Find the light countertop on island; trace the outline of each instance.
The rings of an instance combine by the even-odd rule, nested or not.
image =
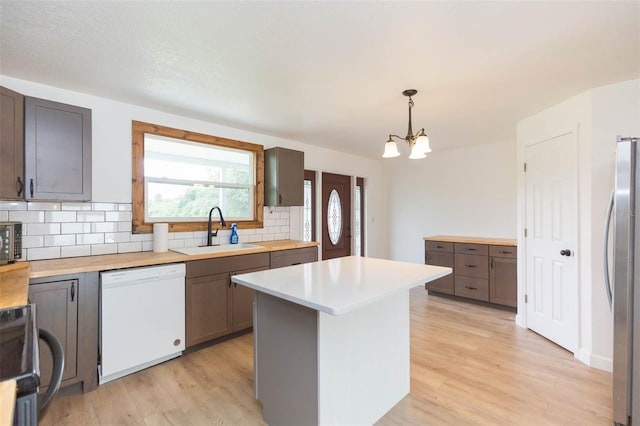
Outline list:
[[[351,256],[319,262],[297,265],[286,268],[249,273],[233,276],[232,281],[261,292],[307,307],[334,315],[341,315],[390,296],[400,291],[423,285],[427,281],[439,278],[452,272],[452,268],[355,256]]]

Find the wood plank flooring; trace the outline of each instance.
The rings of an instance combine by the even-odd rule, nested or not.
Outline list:
[[[411,392],[377,423],[384,425],[611,425],[611,374],[587,367],[575,360],[571,354],[536,334],[515,326],[513,313],[428,295],[422,287],[411,292]],[[263,425],[260,404],[253,399],[253,335],[249,334],[173,360],[101,386],[93,392],[57,397],[40,425]]]

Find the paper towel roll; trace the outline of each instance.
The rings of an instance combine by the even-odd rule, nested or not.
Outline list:
[[[154,223],[153,228],[153,252],[164,252],[168,251],[168,223]]]

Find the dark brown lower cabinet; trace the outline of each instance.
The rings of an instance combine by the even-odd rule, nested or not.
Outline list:
[[[490,261],[491,265],[490,270],[490,285],[489,302],[514,307],[517,307],[517,286],[516,282],[517,272],[517,260],[513,258],[492,257]]]
[[[315,262],[318,260],[318,249],[317,245],[312,247],[306,247],[294,249],[275,251],[270,253],[270,268],[272,269],[306,263]]]
[[[65,360],[65,364],[61,387],[80,383],[84,392],[94,389],[97,385],[98,345],[98,305],[99,301],[98,290],[98,272],[33,279],[30,280],[29,293],[29,301],[36,305],[36,319],[38,327],[46,329],[54,334],[62,344]],[[41,391],[46,390],[51,378],[52,361],[50,351],[44,342],[40,340],[40,383]]]
[[[426,287],[428,290],[452,295],[454,294],[454,278],[453,273],[444,277],[426,283]],[[454,267],[453,253],[434,251],[427,251],[425,257],[425,263],[431,265],[450,267]]]
[[[252,254],[192,261],[186,263],[186,346],[189,347],[227,335],[233,332],[249,328],[253,325],[253,290],[231,283],[231,275],[269,269],[269,253]]]
[[[511,244],[507,245],[499,245],[480,238],[476,239],[464,238],[464,241],[457,241],[450,237],[445,240],[425,240],[425,264],[450,267],[454,269],[452,274],[425,284],[427,290],[431,293],[447,294],[469,299],[473,299],[511,307],[517,307],[517,247]]]

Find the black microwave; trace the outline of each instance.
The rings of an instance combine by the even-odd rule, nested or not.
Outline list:
[[[22,258],[22,222],[0,222],[0,265],[11,263]]]

